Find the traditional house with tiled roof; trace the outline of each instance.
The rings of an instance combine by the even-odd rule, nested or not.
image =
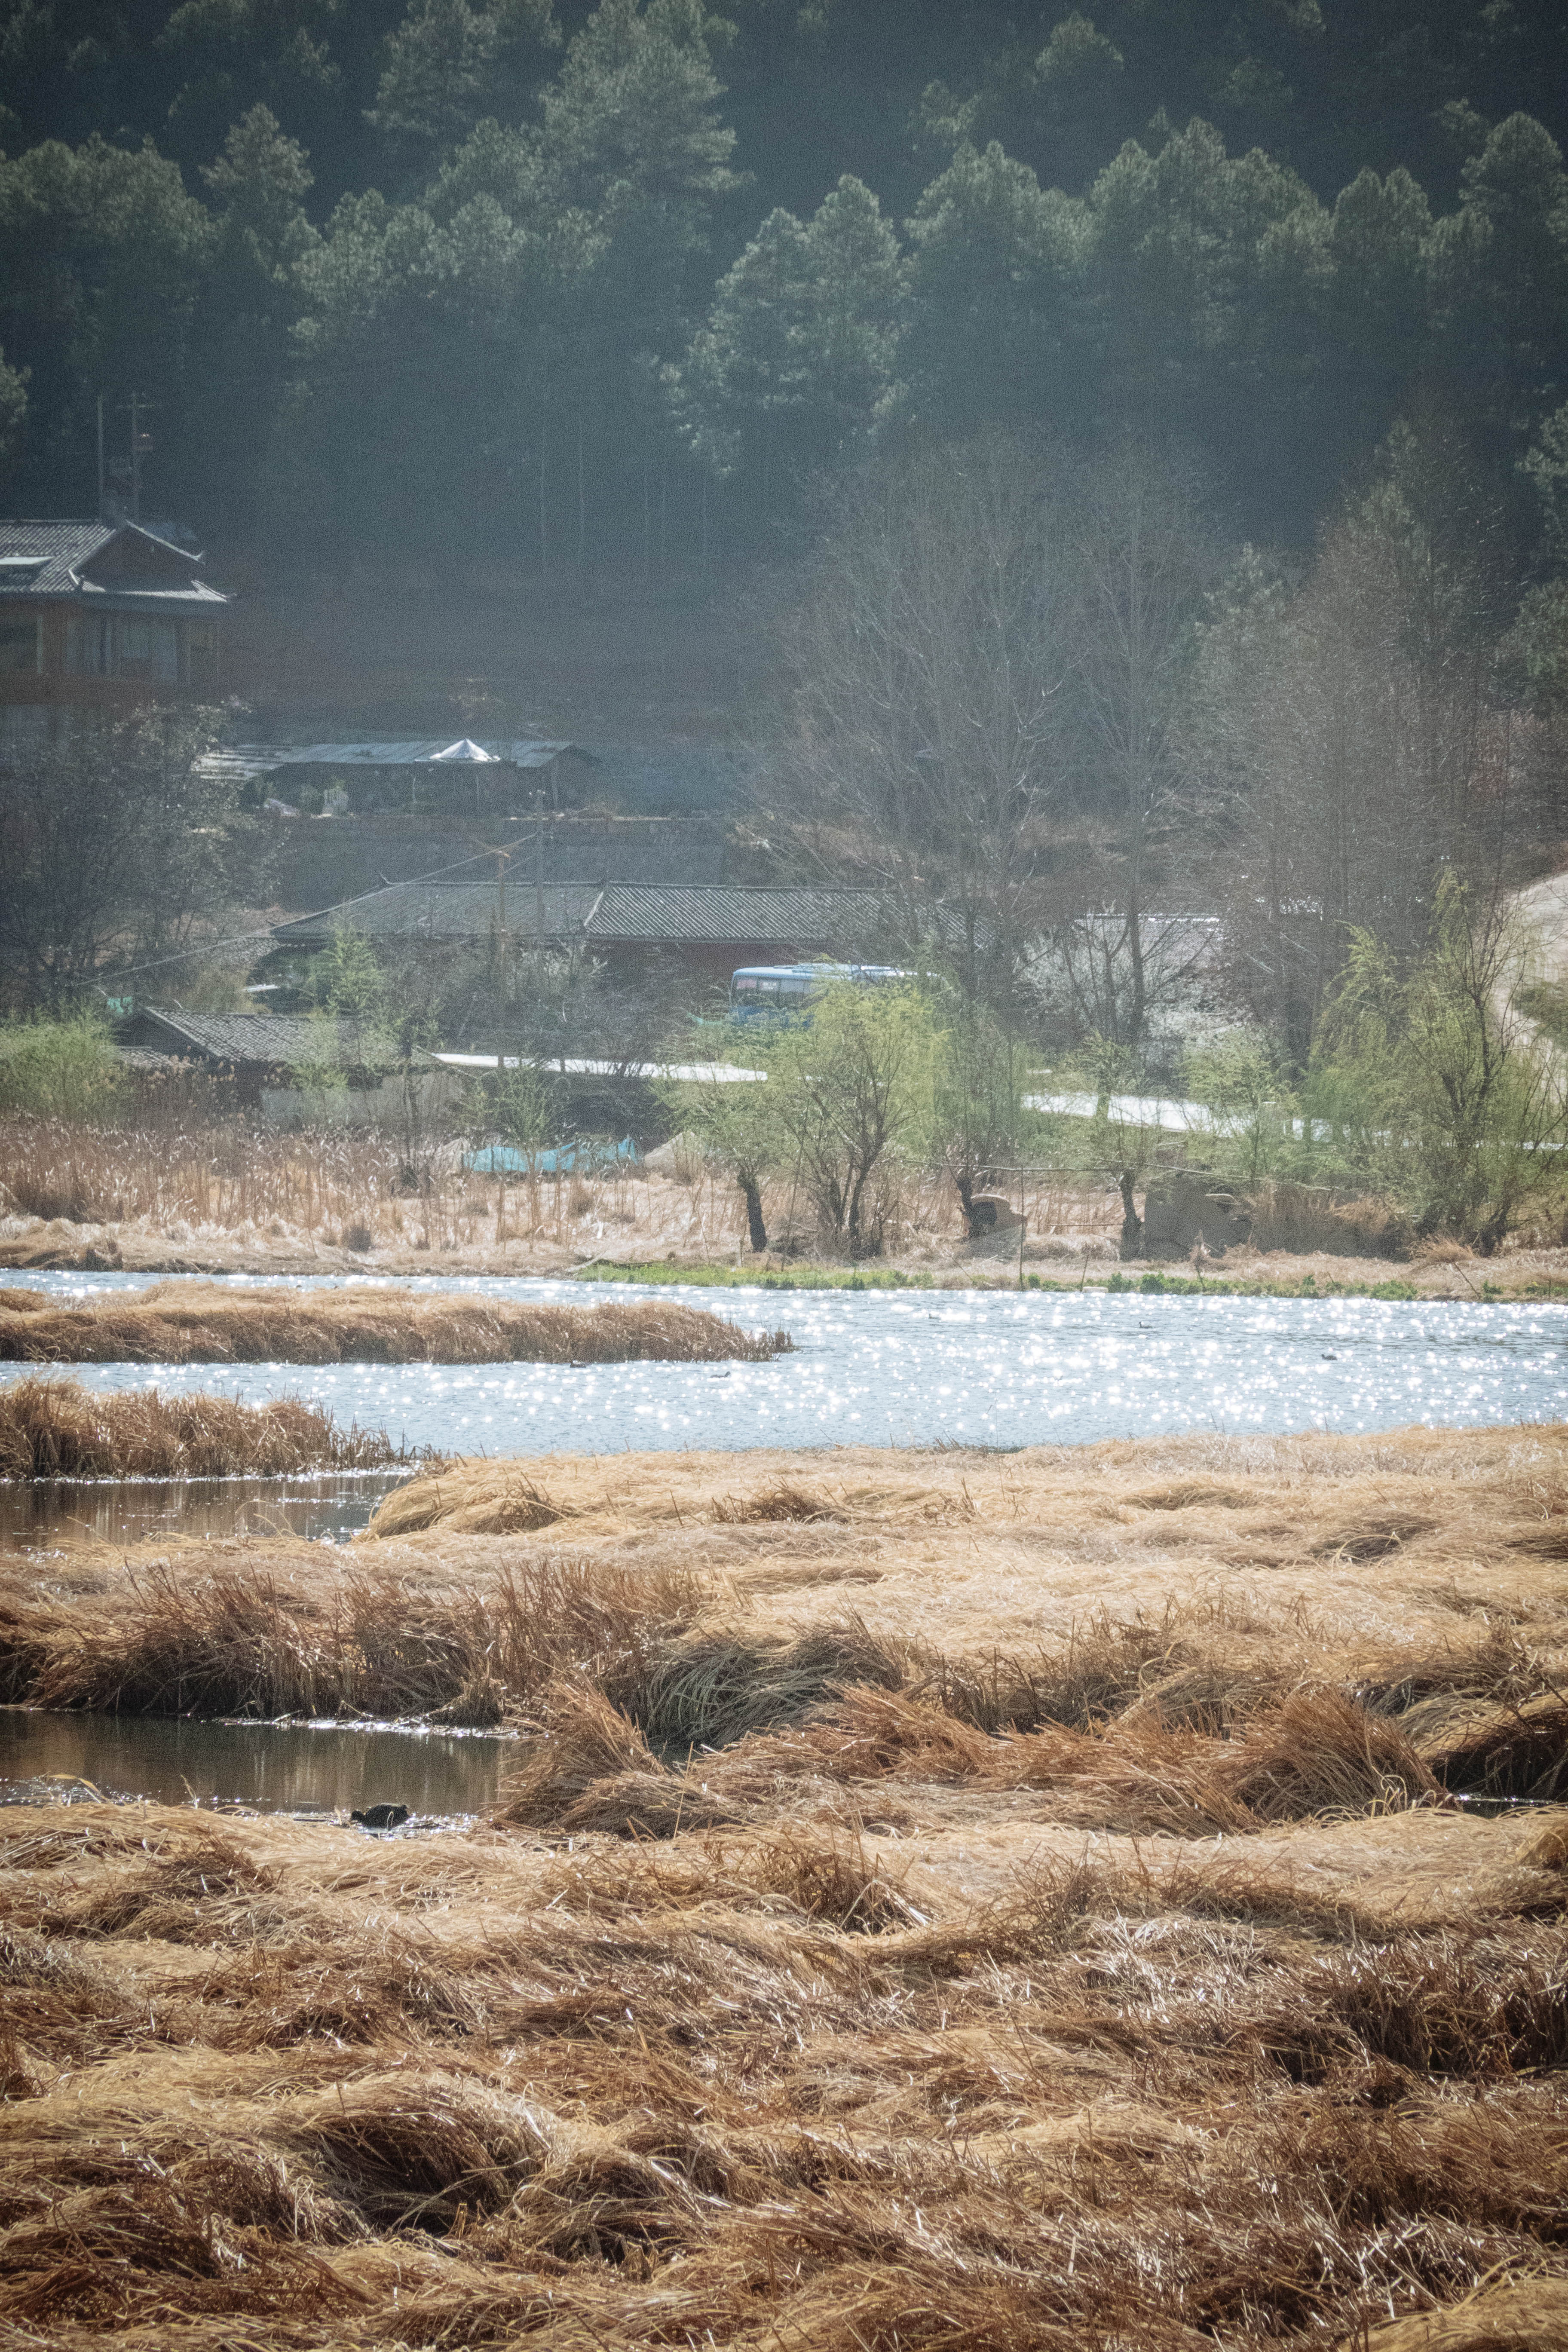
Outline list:
[[[121,1049],[145,1056],[153,1055],[234,1081],[239,1100],[256,1101],[263,1088],[289,1085],[294,1072],[331,1058],[341,1062],[352,1084],[377,1084],[385,1057],[361,1047],[358,1023],[306,1016],[255,1013],[195,1014],[143,1006],[117,1023],[115,1035]]]
[[[117,716],[149,701],[216,698],[219,683],[218,619],[229,600],[201,578],[204,558],[135,524],[90,521],[0,520],[0,753],[56,739],[81,711]]]
[[[449,941],[489,939],[499,929],[503,902],[508,937],[515,947],[582,945],[613,965],[633,966],[655,954],[669,955],[694,972],[724,980],[734,967],[752,963],[793,962],[816,957],[862,961],[887,938],[892,910],[881,892],[865,887],[814,886],[769,887],[714,883],[532,884],[523,877],[508,883],[502,902],[493,882],[431,882],[395,887],[275,928],[272,937],[280,947],[324,948],[338,929],[351,928],[374,940]]]
[[[412,1087],[421,1115],[429,1116],[458,1095],[458,1081],[422,1054],[411,1068],[391,1068],[392,1048],[384,1035],[352,1018],[257,1013],[199,1014],[142,1007],[116,1023],[114,1035],[121,1059],[144,1071],[184,1069],[227,1083],[235,1104],[279,1123],[317,1125],[395,1123],[405,1114]],[[331,1064],[340,1084],[310,1091],[315,1076]]]

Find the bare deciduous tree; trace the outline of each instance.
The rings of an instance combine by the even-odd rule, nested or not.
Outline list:
[[[1477,494],[1468,494],[1461,467],[1398,437],[1378,488],[1326,535],[1308,576],[1292,595],[1249,558],[1202,632],[1190,746],[1227,803],[1229,837],[1222,873],[1234,989],[1301,1069],[1355,929],[1372,934],[1397,956],[1414,956],[1428,937],[1442,873],[1459,869],[1485,889],[1498,887],[1511,828],[1525,818],[1512,723],[1494,694],[1494,646],[1507,595]]]
[[[234,898],[237,887],[233,852],[245,823],[236,815],[234,786],[208,772],[201,757],[213,740],[204,713],[148,713],[0,762],[0,962],[9,989],[22,1003],[58,1003],[87,990],[111,958],[118,965],[170,952]]]
[[[1114,923],[1100,924],[1085,969],[1102,1034],[1131,1045],[1141,1042],[1171,956],[1163,952],[1165,923],[1151,922],[1154,885],[1180,868],[1183,828],[1191,819],[1191,773],[1181,755],[1179,718],[1205,558],[1193,502],[1167,465],[1142,444],[1123,443],[1077,478],[1069,517],[1072,702],[1078,740],[1073,787],[1080,817],[1100,845],[1100,914],[1114,909]]]
[[[949,969],[968,997],[1006,992],[1019,941],[1028,931],[1052,816],[1063,806],[1066,558],[1054,460],[1044,446],[994,433],[957,449],[922,449],[866,478],[824,545],[807,592],[783,631],[786,679],[784,719],[766,766],[769,798],[807,865],[883,886],[890,911],[889,946]]]

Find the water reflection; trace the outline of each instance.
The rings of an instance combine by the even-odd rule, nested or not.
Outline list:
[[[310,1540],[341,1540],[365,1525],[382,1497],[407,1477],[406,1470],[374,1473],[182,1481],[62,1481],[31,1484],[0,1483],[0,1552],[37,1549],[87,1538],[127,1545],[177,1534],[203,1538],[283,1532]]]
[[[342,1814],[383,1801],[406,1804],[415,1816],[447,1816],[481,1811],[494,1801],[502,1770],[516,1753],[516,1743],[498,1735],[304,1725],[243,1724],[0,1708],[0,1804],[68,1797],[79,1784],[110,1798],[144,1797],[162,1803],[240,1804],[268,1811]]]

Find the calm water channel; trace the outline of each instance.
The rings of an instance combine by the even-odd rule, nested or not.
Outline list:
[[[141,1542],[165,1534],[218,1538],[239,1534],[289,1533],[310,1540],[337,1541],[364,1526],[383,1496],[406,1479],[407,1470],[273,1479],[255,1477],[184,1481],[64,1481],[37,1485],[0,1483],[0,1554],[83,1538],[122,1543]]]
[[[58,1713],[0,1707],[0,1804],[140,1796],[168,1804],[241,1804],[265,1811],[333,1816],[383,1802],[405,1804],[416,1818],[449,1818],[480,1811],[494,1802],[503,1769],[515,1759],[516,1743],[498,1735],[318,1725],[279,1725]]]
[[[670,1295],[753,1328],[787,1328],[796,1350],[767,1365],[446,1366],[83,1366],[71,1374],[92,1388],[157,1386],[167,1393],[218,1390],[253,1402],[297,1393],[421,1447],[495,1454],[955,1442],[1014,1446],[1184,1432],[1368,1431],[1415,1423],[1458,1426],[1568,1419],[1568,1305],[1160,1297],[1101,1293],[658,1291],[520,1277],[418,1277],[408,1286],[581,1305]],[[11,1278],[68,1300],[144,1285],[148,1277],[30,1272]],[[33,1368],[5,1365],[0,1377],[16,1378]]]

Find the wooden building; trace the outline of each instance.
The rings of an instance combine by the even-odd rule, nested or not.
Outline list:
[[[514,949],[581,947],[630,978],[655,958],[710,982],[725,982],[737,966],[813,960],[871,961],[887,936],[889,909],[881,893],[869,888],[818,886],[768,887],[717,883],[534,884],[528,879],[525,853],[500,892],[494,880],[415,883],[384,889],[273,929],[276,945],[314,950],[327,946],[338,929],[353,929],[372,940],[403,944],[491,940],[503,922]]]
[[[423,1054],[408,1070],[389,1068],[386,1041],[353,1019],[262,1013],[195,1014],[144,1006],[118,1022],[114,1034],[121,1057],[142,1071],[184,1071],[220,1081],[232,1090],[233,1103],[273,1124],[321,1126],[399,1125],[412,1099],[421,1117],[437,1116],[460,1097],[460,1080]],[[312,1091],[303,1079],[328,1059],[334,1063],[341,1084]]]
[[[75,520],[0,521],[0,755],[60,740],[86,714],[116,717],[153,701],[215,699],[220,688],[218,621],[229,600],[202,579],[203,558],[135,524]]]

